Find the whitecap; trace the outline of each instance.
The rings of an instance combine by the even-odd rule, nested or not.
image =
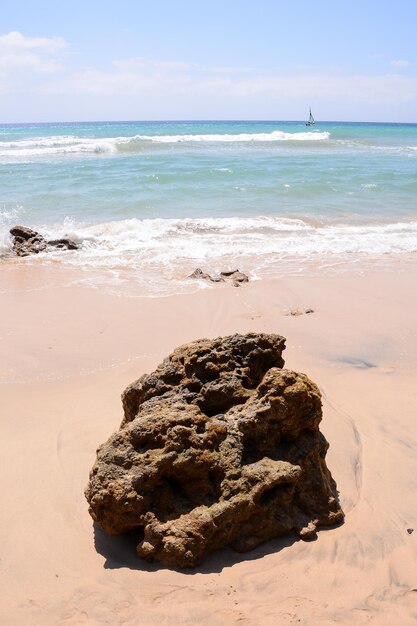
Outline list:
[[[11,141],[0,141],[0,158],[32,158],[56,155],[114,154],[118,152],[133,152],[141,149],[145,146],[151,144],[202,143],[237,143],[305,141],[322,141],[328,139],[330,135],[328,132],[300,132],[290,133],[279,131],[274,131],[270,133],[213,134],[155,135],[142,135],[96,138],[69,135],[42,137]],[[220,168],[219,171],[233,171],[226,168]]]
[[[135,138],[151,141],[157,143],[206,142],[221,143],[250,142],[266,142],[289,141],[321,141],[329,139],[330,133],[326,131],[322,132],[312,131],[314,132],[297,132],[291,133],[280,131],[273,131],[269,133],[252,133],[230,134],[202,134],[147,136],[138,136]]]

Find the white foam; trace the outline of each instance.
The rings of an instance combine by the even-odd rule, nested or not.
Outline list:
[[[354,226],[350,225],[313,225],[304,220],[276,217],[261,216],[252,218],[160,219],[132,219],[89,225],[67,222],[59,227],[44,227],[42,231],[48,239],[67,236],[83,243],[81,250],[74,254],[64,256],[62,260],[71,264],[101,267],[126,267],[149,268],[156,264],[169,266],[186,260],[197,264],[229,257],[235,258],[244,257],[256,258],[262,263],[272,263],[288,257],[309,258],[321,255],[371,254],[378,255],[389,253],[417,252],[417,221],[397,223]]]
[[[25,159],[51,156],[56,155],[100,155],[142,151],[152,145],[188,144],[193,145],[222,144],[295,143],[307,143],[314,146],[315,143],[323,144],[333,150],[346,150],[378,152],[405,154],[415,157],[417,150],[417,146],[395,146],[373,145],[365,142],[341,139],[331,139],[330,132],[317,130],[311,131],[288,132],[276,130],[268,133],[223,133],[160,135],[143,135],[108,137],[90,137],[71,135],[60,135],[10,141],[0,141],[0,159]],[[218,171],[227,171],[227,168],[218,168]]]
[[[278,131],[274,131],[270,133],[215,134],[161,135],[141,135],[97,138],[81,137],[69,135],[64,136],[38,137],[15,141],[0,141],[0,158],[36,157],[53,155],[78,154],[108,154],[127,151],[139,150],[149,143],[163,144],[180,143],[224,143],[298,141],[321,141],[329,138],[329,132],[311,132],[289,133]]]
[[[157,143],[205,142],[221,142],[225,143],[244,142],[265,142],[288,141],[322,141],[327,139],[331,136],[329,132],[299,132],[291,133],[280,131],[273,131],[269,133],[252,133],[230,134],[199,134],[177,135],[153,136],[137,136],[138,139],[148,140]]]
[[[324,267],[336,267],[372,259],[380,264],[386,255],[417,254],[417,221],[360,225],[335,224],[310,222],[306,219],[259,216],[250,218],[158,219],[132,219],[92,224],[78,223],[68,219],[61,225],[32,225],[48,239],[68,237],[82,244],[78,251],[49,251],[21,261],[33,263],[52,261],[84,269],[94,269],[101,273],[97,284],[118,288],[127,281],[133,281],[143,294],[162,294],[190,288],[190,282],[186,278],[197,266],[211,272],[237,267],[254,277],[276,272],[299,272],[313,264]],[[11,243],[6,231],[0,232],[0,243],[10,250]]]
[[[107,138],[97,139],[85,138],[73,136],[53,136],[51,137],[42,137],[18,141],[6,142],[0,142],[0,158],[9,157],[32,157],[64,154],[91,153],[113,153],[117,152],[117,145],[130,140],[130,138]]]
[[[0,210],[0,258],[5,254],[9,253],[12,245],[11,238],[9,231],[10,227],[17,222],[20,217],[24,211],[22,207],[18,206],[13,208],[9,209],[4,208]]]

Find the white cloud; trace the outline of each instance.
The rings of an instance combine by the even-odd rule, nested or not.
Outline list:
[[[4,48],[9,49],[33,49],[35,48],[44,50],[48,52],[53,52],[66,46],[64,39],[60,37],[44,38],[38,38],[25,36],[17,31],[13,31],[0,37],[0,49]]]
[[[67,119],[84,119],[86,111],[92,119],[114,119],[118,117],[169,118],[173,116],[191,118],[206,117],[280,117],[292,119],[302,116],[310,103],[330,119],[366,119],[389,119],[402,107],[402,115],[411,120],[417,107],[417,75],[398,71],[409,62],[398,60],[392,63],[392,72],[384,74],[346,74],[336,67],[328,67],[319,73],[310,67],[262,67],[206,66],[174,61],[164,61],[139,57],[116,60],[105,69],[92,68],[75,71],[63,68],[60,57],[67,43],[60,37],[45,38],[27,37],[16,31],[0,36],[0,92],[22,102],[21,94],[30,95],[30,102],[42,102],[46,105],[45,114],[52,120],[67,110]],[[32,111],[29,107],[25,119],[31,119]]]
[[[242,72],[237,72],[236,68],[206,67],[193,64],[157,61],[140,58],[114,62],[112,68],[107,71],[91,70],[74,73],[44,84],[41,89],[46,94],[93,94],[99,96],[141,96],[155,99],[190,98],[202,96],[215,99],[223,98],[229,100],[238,98],[286,100],[305,100],[309,101],[313,98],[333,102],[342,100],[353,103],[395,103],[400,100],[405,102],[417,98],[417,78],[398,74],[372,75],[345,75],[339,72],[325,73],[299,72],[288,75],[277,70],[273,72],[254,68],[242,68]]]
[[[14,31],[0,36],[0,70],[3,76],[18,70],[29,70],[44,73],[54,72],[63,69],[62,65],[55,56],[60,51],[65,47],[65,40],[59,37],[46,38],[28,37],[17,31]]]
[[[398,60],[392,60],[390,63],[391,66],[397,68],[401,68],[410,66],[411,64],[409,61],[400,59]]]

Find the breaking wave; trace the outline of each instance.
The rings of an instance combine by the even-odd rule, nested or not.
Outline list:
[[[178,135],[152,136],[137,136],[135,139],[150,140],[156,143],[170,143],[193,142],[225,142],[229,143],[240,142],[263,142],[286,141],[319,141],[328,139],[330,136],[330,132],[301,132],[291,133],[280,131],[274,131],[270,133],[252,133],[230,134],[198,134]]]
[[[131,152],[138,151],[152,144],[205,143],[237,143],[305,141],[321,141],[329,139],[330,133],[326,132],[297,132],[291,133],[279,131],[274,131],[270,133],[213,134],[156,135],[140,135],[121,137],[92,138],[67,135],[62,135],[47,137],[43,137],[14,141],[0,141],[0,158],[15,157],[30,157],[72,154],[108,154],[127,151]]]
[[[19,263],[53,263],[82,270],[94,270],[96,277],[91,284],[109,289],[125,289],[127,282],[141,295],[166,294],[188,290],[197,283],[186,279],[197,266],[214,273],[226,269],[240,269],[255,278],[274,274],[285,275],[315,268],[325,271],[347,271],[354,263],[359,270],[369,262],[371,266],[389,263],[402,254],[412,262],[417,249],[417,221],[355,225],[320,223],[316,220],[261,216],[252,218],[160,219],[130,219],[92,224],[80,223],[67,219],[60,225],[36,225],[37,229],[48,239],[68,237],[82,244],[78,251],[52,251],[23,259]],[[0,231],[0,258],[9,256],[12,241],[4,225]]]
[[[330,224],[307,220],[269,216],[261,216],[252,218],[232,217],[228,218],[174,219],[128,219],[89,225],[66,219],[62,225],[37,227],[48,239],[69,237],[83,244],[81,249],[75,254],[58,254],[63,261],[71,264],[104,267],[116,266],[141,267],[159,263],[168,265],[183,259],[201,263],[224,257],[250,257],[272,262],[289,257],[307,258],[319,255],[362,254],[417,253],[417,221],[360,225]]]

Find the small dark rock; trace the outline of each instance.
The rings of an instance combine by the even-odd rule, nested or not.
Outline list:
[[[407,533],[411,535],[414,531],[414,529],[412,528],[407,528]]]
[[[219,279],[214,278],[210,275],[204,272],[201,268],[197,268],[189,277],[189,278],[199,280],[207,280],[211,282],[221,282],[221,280]]]
[[[34,238],[39,236],[39,233],[29,228],[23,226],[17,225],[10,229],[10,233],[13,237],[18,238],[20,242],[26,241]]]
[[[46,241],[42,235],[36,231],[26,227],[18,225],[10,229],[9,231],[13,238],[13,252],[18,256],[24,257],[33,254],[37,254],[41,252],[47,251],[52,248],[67,250],[75,250],[79,248],[79,244],[71,240],[66,238],[54,240]]]
[[[45,241],[41,237],[36,236],[36,237],[23,241],[15,241],[14,243],[13,250],[17,256],[27,256],[31,254],[37,254],[46,250],[47,246]]]
[[[221,272],[219,276],[212,276],[204,272],[201,268],[198,268],[188,277],[192,279],[202,280],[206,280],[210,282],[214,282],[219,283],[228,280],[232,281],[234,286],[239,286],[240,283],[248,282],[249,280],[248,276],[238,270],[229,271],[225,271]]]
[[[314,310],[310,308],[308,308],[303,310],[301,309],[293,309],[286,313],[287,316],[301,316],[301,315],[314,313]]]
[[[234,284],[237,283],[245,283],[249,281],[249,279],[247,275],[243,273],[238,270],[234,270],[234,271],[222,272],[221,271],[220,276],[227,279],[233,280]]]
[[[78,244],[72,240],[65,238],[61,239],[53,240],[46,241],[48,245],[56,247],[60,249],[75,250],[79,249],[79,244]]]
[[[224,271],[221,272],[220,275],[226,278],[230,278],[231,277],[235,274],[239,272],[239,271],[237,268],[236,270]]]

